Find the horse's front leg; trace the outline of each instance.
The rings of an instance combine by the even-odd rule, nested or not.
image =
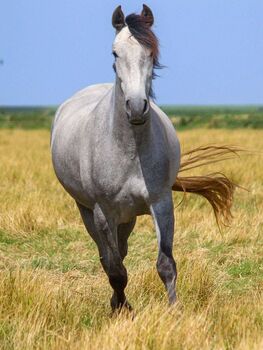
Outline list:
[[[123,307],[130,309],[130,306],[126,299],[125,293],[124,291],[126,287],[128,280],[126,268],[123,264],[123,259],[119,250],[118,246],[118,242],[117,227],[114,223],[110,218],[111,217],[106,217],[104,213],[98,204],[96,204],[94,210],[94,222],[98,236],[99,240],[100,251],[100,255],[101,263],[105,271],[108,276],[110,284],[114,291],[113,295],[111,299],[111,306],[113,310],[119,309]]]
[[[136,220],[136,218],[135,218],[128,223],[118,225],[117,235],[118,233],[118,249],[121,257],[122,263],[128,252],[128,239],[134,227]],[[119,306],[118,295],[114,289],[114,291],[111,300],[111,305],[114,310],[114,308],[116,304],[118,308]],[[131,311],[132,309],[131,305],[130,305],[126,299],[123,305],[121,305],[122,308],[124,305],[127,309]]]
[[[127,302],[124,290],[127,284],[127,271],[122,262],[126,252],[124,243],[122,244],[123,248],[120,253],[118,246],[117,228],[111,220],[107,220],[103,212],[97,204],[93,211],[78,203],[77,204],[87,230],[97,245],[99,252],[101,263],[109,279],[109,281],[114,291],[111,301],[111,306],[113,310],[125,307],[130,308],[129,303]],[[132,224],[131,231],[134,224],[133,222]]]
[[[173,243],[174,227],[174,217],[172,195],[171,193],[168,193],[162,197],[162,199],[155,203],[151,207],[151,211],[154,221],[157,235],[159,250],[158,254],[157,267],[158,273],[165,286],[168,293],[169,303],[172,304],[176,301],[176,293],[175,289],[177,273],[176,268],[176,264],[172,254]]]

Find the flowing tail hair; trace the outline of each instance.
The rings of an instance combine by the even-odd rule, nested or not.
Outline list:
[[[175,191],[194,193],[204,197],[208,200],[212,207],[215,215],[216,221],[219,227],[221,223],[226,226],[229,225],[233,217],[231,212],[231,208],[233,201],[233,197],[235,188],[240,186],[234,183],[222,173],[214,173],[203,176],[178,176],[172,188]],[[243,150],[234,146],[226,146],[209,145],[205,146],[202,146],[182,154],[182,159],[179,171],[179,173],[202,166],[233,158],[239,152]]]

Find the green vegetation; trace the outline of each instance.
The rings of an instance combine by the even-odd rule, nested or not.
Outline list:
[[[12,129],[16,128],[25,129],[49,129],[51,125],[52,120],[55,114],[56,108],[52,107],[0,107],[0,128],[5,128]]]
[[[171,119],[176,128],[180,130],[195,128],[199,127],[208,128],[251,128],[255,129],[259,128],[263,128],[263,106],[162,106],[163,110]],[[0,108],[0,128],[42,129],[49,129],[56,110],[56,107],[5,107]]]
[[[227,128],[231,129],[236,128],[251,128],[255,129],[259,128],[263,128],[263,106],[180,106],[163,106],[162,108],[166,114],[170,117],[177,129],[185,129],[202,127],[209,128]]]

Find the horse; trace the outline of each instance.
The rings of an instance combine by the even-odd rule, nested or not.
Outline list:
[[[64,188],[75,200],[85,227],[97,246],[102,266],[108,277],[113,293],[110,303],[113,311],[122,308],[132,309],[124,293],[128,282],[127,271],[123,262],[128,250],[128,239],[135,225],[136,218],[141,215],[151,215],[154,221],[158,244],[157,271],[167,291],[169,304],[175,303],[177,270],[173,254],[174,214],[172,190],[195,193],[204,196],[212,205],[217,218],[221,214],[229,219],[234,186],[232,182],[223,175],[182,177],[178,176],[179,171],[186,170],[200,161],[204,163],[216,161],[216,157],[229,151],[227,147],[212,146],[197,149],[187,153],[188,159],[182,163],[180,145],[175,128],[168,117],[154,102],[152,82],[155,76],[155,69],[160,68],[158,39],[152,30],[154,19],[151,9],[144,4],[141,14],[131,14],[125,17],[119,5],[112,14],[112,24],[117,32],[113,43],[114,69],[116,76],[115,82],[90,86],[78,92],[60,106],[54,118],[51,133],[51,149],[53,166],[58,179]]]

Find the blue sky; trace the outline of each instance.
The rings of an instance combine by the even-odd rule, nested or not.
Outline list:
[[[112,65],[111,45],[114,38],[114,31],[111,25],[111,16],[115,7],[121,4],[125,14],[141,11],[142,1],[127,1],[99,0],[94,1],[82,0],[1,0],[0,40],[0,105],[57,105],[70,96],[76,91],[88,85],[103,82],[109,82],[114,80]],[[154,29],[160,40],[161,46],[161,62],[167,67],[160,72],[160,76],[154,84],[157,102],[163,104],[263,104],[263,0],[149,0],[145,3],[151,7],[155,17]]]

